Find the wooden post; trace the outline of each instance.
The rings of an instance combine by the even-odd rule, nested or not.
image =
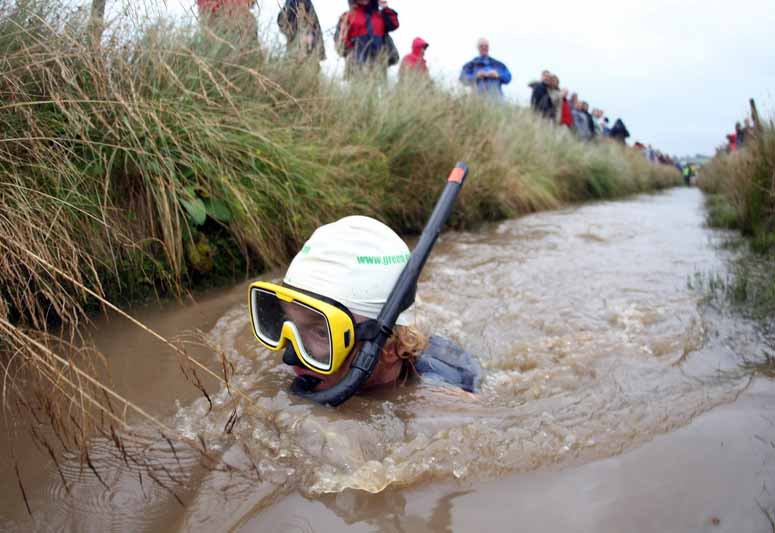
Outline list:
[[[751,116],[756,132],[760,134],[763,130],[763,126],[762,126],[760,118],[755,102],[755,101],[752,97],[750,100]]]
[[[99,47],[104,29],[105,19],[106,0],[92,0],[91,10],[89,24],[89,34],[90,44],[94,47]]]

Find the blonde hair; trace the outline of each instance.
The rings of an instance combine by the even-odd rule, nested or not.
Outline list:
[[[402,362],[402,366],[398,381],[399,383],[404,384],[411,375],[416,374],[414,364],[429,344],[429,336],[412,326],[396,326],[393,333],[385,347],[385,350],[393,350],[398,357]]]

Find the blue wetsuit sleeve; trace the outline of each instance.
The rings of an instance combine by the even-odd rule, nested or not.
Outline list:
[[[442,385],[447,385],[448,383],[443,376],[437,373],[430,371],[427,372],[425,372],[421,375],[423,383],[424,382],[432,383]]]
[[[481,378],[481,366],[475,357],[447,339],[437,336],[432,336],[426,349],[415,363],[415,369],[424,381],[430,381],[454,386],[469,392],[477,392]]]

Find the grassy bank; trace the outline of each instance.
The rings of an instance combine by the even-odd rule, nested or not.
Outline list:
[[[731,153],[720,153],[708,164],[703,166],[698,184],[708,195],[709,223],[714,226],[740,230],[746,235],[752,238],[752,246],[755,251],[766,252],[775,248],[775,125],[771,120],[759,126],[753,137],[747,141],[744,148]]]
[[[743,243],[747,249],[740,252],[732,264],[728,274],[724,277],[712,276],[703,284],[713,300],[731,304],[734,310],[760,323],[762,333],[769,347],[775,348],[775,325],[772,319],[775,314],[775,125],[771,120],[758,126],[754,136],[747,140],[744,148],[731,153],[720,153],[708,164],[703,166],[698,184],[708,194],[706,201],[708,212],[708,222],[712,226],[738,230],[748,237]],[[771,376],[775,366],[771,354],[767,355],[752,363],[752,368]]]
[[[40,329],[53,317],[73,324],[92,300],[76,287],[80,283],[115,301],[124,302],[156,293],[178,293],[186,287],[283,264],[317,225],[354,212],[379,217],[401,233],[419,231],[442,184],[441,179],[457,160],[467,160],[473,172],[453,221],[458,228],[586,199],[607,198],[672,185],[678,177],[669,169],[650,165],[636,154],[613,145],[583,146],[566,133],[550,128],[523,109],[421,87],[392,90],[368,82],[351,86],[320,78],[310,66],[290,63],[278,53],[253,42],[237,43],[192,27],[149,25],[133,33],[108,36],[100,49],[88,46],[87,24],[78,13],[49,2],[1,4],[0,143],[0,242],[4,257],[0,266],[4,311]],[[51,270],[53,264],[77,282],[76,286]]]

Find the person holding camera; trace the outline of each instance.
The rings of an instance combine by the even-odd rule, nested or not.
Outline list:
[[[489,55],[489,41],[484,38],[478,40],[479,56],[464,65],[460,75],[460,81],[466,85],[475,87],[478,94],[501,98],[503,95],[502,86],[511,82],[512,75],[506,65],[501,62],[496,60]]]

